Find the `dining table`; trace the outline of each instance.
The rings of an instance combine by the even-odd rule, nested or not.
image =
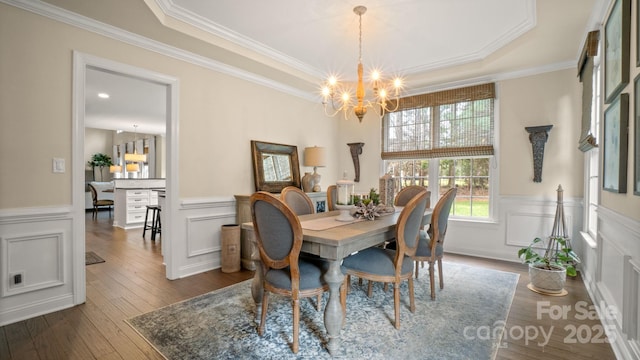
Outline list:
[[[395,207],[395,209],[372,220],[359,219],[355,218],[351,221],[337,221],[339,211],[333,211],[299,216],[303,232],[303,241],[301,251],[310,254],[316,255],[329,262],[329,267],[323,278],[329,286],[329,298],[325,307],[324,318],[324,323],[328,338],[327,349],[332,356],[338,356],[341,350],[340,339],[340,332],[343,325],[343,314],[340,299],[340,287],[345,279],[341,269],[342,260],[346,257],[355,252],[379,245],[395,238],[395,229],[402,207]],[[251,288],[252,296],[256,305],[256,320],[260,317],[263,289],[263,275],[260,255],[257,246],[253,246],[252,259],[256,264],[256,269]],[[255,236],[252,222],[248,222],[241,225],[247,239],[255,244]],[[430,223],[432,208],[427,208],[422,223],[425,227]]]

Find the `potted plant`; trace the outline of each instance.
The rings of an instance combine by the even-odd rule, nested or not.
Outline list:
[[[100,181],[103,181],[102,174],[104,167],[107,167],[113,165],[111,159],[112,158],[107,155],[102,153],[97,153],[92,156],[92,157],[90,161],[88,161],[88,165],[92,166],[91,167],[95,177],[95,169],[97,166],[100,170]]]
[[[530,288],[537,292],[551,294],[559,294],[563,293],[567,275],[572,276],[576,276],[577,272],[575,266],[581,262],[576,253],[572,250],[566,238],[560,237],[550,237],[548,246],[543,255],[534,249],[534,245],[544,242],[541,238],[535,238],[529,246],[518,250],[518,256],[523,262],[529,264]]]

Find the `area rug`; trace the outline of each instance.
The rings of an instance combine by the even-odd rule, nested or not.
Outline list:
[[[406,280],[401,287],[401,327],[398,331],[394,326],[393,290],[384,292],[381,283],[374,283],[373,297],[366,297],[366,281],[360,286],[356,279],[352,279],[352,289],[347,298],[347,318],[341,334],[341,353],[338,358],[357,359],[493,359],[496,354],[518,280],[518,274],[473,267],[451,263],[444,263],[444,290],[437,289],[437,300],[431,301],[427,268],[420,272],[420,277],[415,283],[416,311],[412,314],[409,310],[408,288]],[[258,337],[255,307],[250,291],[251,279],[237,284],[125,320],[167,359],[331,359],[326,347],[328,338],[323,323],[323,312],[315,311],[315,298],[301,301],[300,317],[299,354],[293,354],[291,350],[292,332],[292,310],[289,298],[271,294],[265,334]],[[324,305],[329,295],[325,293],[323,300]]]
[[[85,263],[86,265],[90,265],[98,263],[102,263],[106,261],[93,252],[86,252],[85,255]]]

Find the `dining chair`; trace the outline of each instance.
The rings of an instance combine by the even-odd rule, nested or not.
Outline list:
[[[329,186],[328,186],[326,191],[327,197],[327,210],[330,211],[337,210],[336,206],[337,204],[337,186],[335,185],[331,185]]]
[[[300,189],[294,186],[286,186],[281,192],[281,197],[282,201],[288,205],[293,211],[297,215],[304,215],[311,214],[315,213],[315,211],[313,203],[309,196]]]
[[[444,251],[443,247],[448,224],[449,214],[458,189],[454,187],[446,191],[438,201],[433,211],[429,228],[427,231],[420,231],[420,237],[417,249],[413,258],[415,262],[415,277],[418,278],[419,262],[427,261],[429,264],[429,269],[431,293],[431,299],[435,301],[435,287],[434,262],[438,263],[439,286],[442,290],[445,283],[443,283],[442,260]]]
[[[402,188],[394,198],[394,206],[403,206],[417,194],[421,192],[426,190],[426,187],[417,185],[407,186]],[[430,208],[430,198],[431,192],[427,191],[428,200],[426,208]]]
[[[363,250],[344,259],[342,269],[346,275],[345,282],[341,288],[341,300],[345,302],[347,289],[352,275],[372,281],[394,283],[394,298],[395,328],[400,329],[400,285],[404,280],[408,280],[410,303],[410,312],[415,312],[414,288],[413,279],[413,256],[418,245],[420,227],[427,203],[427,191],[423,190],[408,201],[398,217],[395,229],[395,235],[397,246],[396,251],[379,247],[373,247]],[[343,309],[347,306],[343,302]]]
[[[93,219],[97,219],[97,212],[100,207],[108,207],[109,213],[110,218],[111,216],[111,210],[114,205],[114,201],[109,199],[98,199],[98,194],[96,189],[93,185],[89,183],[88,186],[90,190],[92,198],[93,208],[93,213],[92,215]]]
[[[263,192],[256,192],[250,198],[251,210],[256,240],[260,255],[263,272],[263,291],[261,319],[258,332],[261,337],[264,333],[268,306],[269,292],[290,297],[292,301],[293,317],[293,340],[292,351],[297,354],[299,346],[299,302],[301,298],[321,295],[329,289],[323,278],[324,274],[328,268],[327,263],[319,259],[309,258],[303,258],[299,256],[303,240],[303,231],[298,217],[285,203],[269,193]]]

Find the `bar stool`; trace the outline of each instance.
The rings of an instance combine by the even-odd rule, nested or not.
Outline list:
[[[144,226],[143,233],[143,238],[144,238],[147,230],[151,230],[151,240],[155,241],[155,235],[161,233],[161,221],[160,214],[161,210],[160,206],[154,205],[147,205],[146,210]],[[148,224],[149,213],[151,210],[151,225]]]

